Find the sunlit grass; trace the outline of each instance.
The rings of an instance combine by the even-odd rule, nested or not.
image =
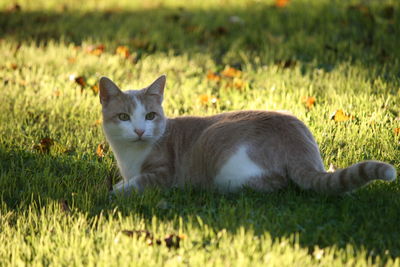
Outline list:
[[[399,265],[400,247],[399,183],[376,182],[350,195],[329,197],[299,190],[293,186],[286,190],[271,194],[261,194],[249,191],[231,195],[185,190],[153,191],[110,202],[107,195],[109,179],[118,180],[115,162],[109,150],[102,159],[96,153],[97,145],[105,142],[100,123],[100,103],[94,87],[101,76],[108,76],[124,89],[142,88],[164,73],[168,76],[164,106],[167,116],[208,115],[227,111],[250,109],[287,110],[300,118],[308,125],[318,141],[325,165],[345,166],[366,159],[382,160],[400,167],[400,136],[394,132],[400,125],[400,77],[399,4],[394,1],[371,1],[368,6],[358,6],[345,2],[293,0],[285,9],[274,8],[272,1],[204,1],[200,2],[166,1],[145,5],[138,1],[83,1],[20,1],[21,11],[5,11],[15,2],[1,2],[0,7],[0,118],[0,264],[5,265],[115,265],[150,266],[158,265],[227,266],[360,265]],[[179,248],[168,248],[165,244],[149,246],[145,239],[125,236],[122,230],[147,230],[160,240],[169,234],[184,235]],[[345,122],[331,121],[331,114],[340,108],[356,118]],[[242,71],[234,80],[220,74],[229,66]],[[54,142],[47,153],[39,152],[40,141],[48,137]],[[117,46],[127,46],[131,56],[127,59],[115,53]],[[305,97],[315,97],[315,104],[310,109],[301,101]],[[221,75],[221,82],[206,78],[211,71]],[[104,51],[95,56],[90,50],[104,44]],[[82,87],[74,79],[81,76],[87,84]]]

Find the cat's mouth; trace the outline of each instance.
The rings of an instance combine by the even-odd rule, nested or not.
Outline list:
[[[148,138],[144,138],[140,137],[138,138],[137,138],[131,141],[131,142],[136,143],[143,143],[148,141]]]

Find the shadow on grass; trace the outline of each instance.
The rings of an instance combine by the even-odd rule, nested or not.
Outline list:
[[[383,260],[400,256],[400,247],[398,242],[399,230],[398,226],[400,203],[398,199],[397,184],[377,183],[352,195],[329,197],[302,191],[293,186],[285,190],[270,194],[264,194],[246,190],[240,193],[224,195],[213,192],[174,189],[167,191],[150,190],[141,195],[134,194],[127,198],[119,198],[111,203],[108,198],[105,176],[114,174],[104,164],[91,159],[79,159],[68,156],[59,157],[20,151],[7,152],[0,150],[1,182],[1,197],[6,203],[9,209],[27,210],[34,202],[38,208],[54,201],[65,200],[74,210],[89,214],[93,218],[99,215],[113,216],[115,207],[126,217],[134,213],[144,219],[146,225],[151,225],[153,217],[157,217],[159,222],[170,222],[178,227],[180,216],[186,224],[190,222],[201,230],[204,225],[212,229],[215,233],[224,229],[234,234],[241,228],[254,231],[257,236],[268,232],[277,243],[281,238],[296,235],[301,246],[308,248],[311,254],[315,246],[323,247],[332,246],[344,248],[350,243],[358,251],[366,249],[370,256],[380,256]],[[202,243],[206,247],[210,241],[205,238]]]
[[[105,44],[107,52],[113,53],[118,45],[126,45],[136,53],[136,61],[143,55],[159,52],[165,52],[174,54],[191,53],[208,53],[219,64],[239,64],[248,61],[252,62],[256,58],[263,63],[268,63],[289,60],[308,62],[317,61],[318,67],[330,72],[340,61],[364,63],[368,68],[374,65],[382,67],[400,57],[399,47],[400,43],[400,10],[393,7],[393,12],[388,15],[383,11],[389,7],[383,4],[378,8],[365,9],[337,3],[317,4],[294,3],[289,8],[281,9],[262,3],[255,3],[242,8],[198,9],[171,8],[161,7],[152,9],[89,11],[84,12],[77,10],[57,12],[53,11],[36,11],[0,12],[0,38],[11,39],[18,43],[31,41],[45,45],[50,42],[72,43],[79,46],[83,43]]]
[[[33,152],[27,151],[16,150],[10,151],[4,150],[0,148],[0,168],[2,180],[0,178],[0,192],[2,200],[6,203],[9,208],[16,209],[24,209],[32,202],[36,202],[45,204],[48,200],[65,200],[69,203],[76,203],[81,209],[86,210],[93,206],[103,206],[107,198],[106,194],[108,190],[107,177],[115,173],[110,167],[97,161],[95,157],[90,158],[83,156],[81,160],[74,156],[57,156]]]

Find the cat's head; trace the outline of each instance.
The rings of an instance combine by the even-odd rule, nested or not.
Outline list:
[[[107,137],[111,141],[138,143],[154,142],[162,136],[165,130],[166,122],[162,106],[164,88],[166,81],[166,76],[162,75],[149,86],[140,90],[134,90],[122,91],[109,79],[103,76],[100,80],[100,101],[102,105],[103,123],[103,127]]]

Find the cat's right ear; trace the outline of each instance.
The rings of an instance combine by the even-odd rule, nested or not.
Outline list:
[[[103,104],[107,103],[112,97],[117,95],[121,93],[121,90],[115,85],[113,81],[106,77],[101,77],[99,82],[100,94],[99,93],[100,99],[100,103]]]

